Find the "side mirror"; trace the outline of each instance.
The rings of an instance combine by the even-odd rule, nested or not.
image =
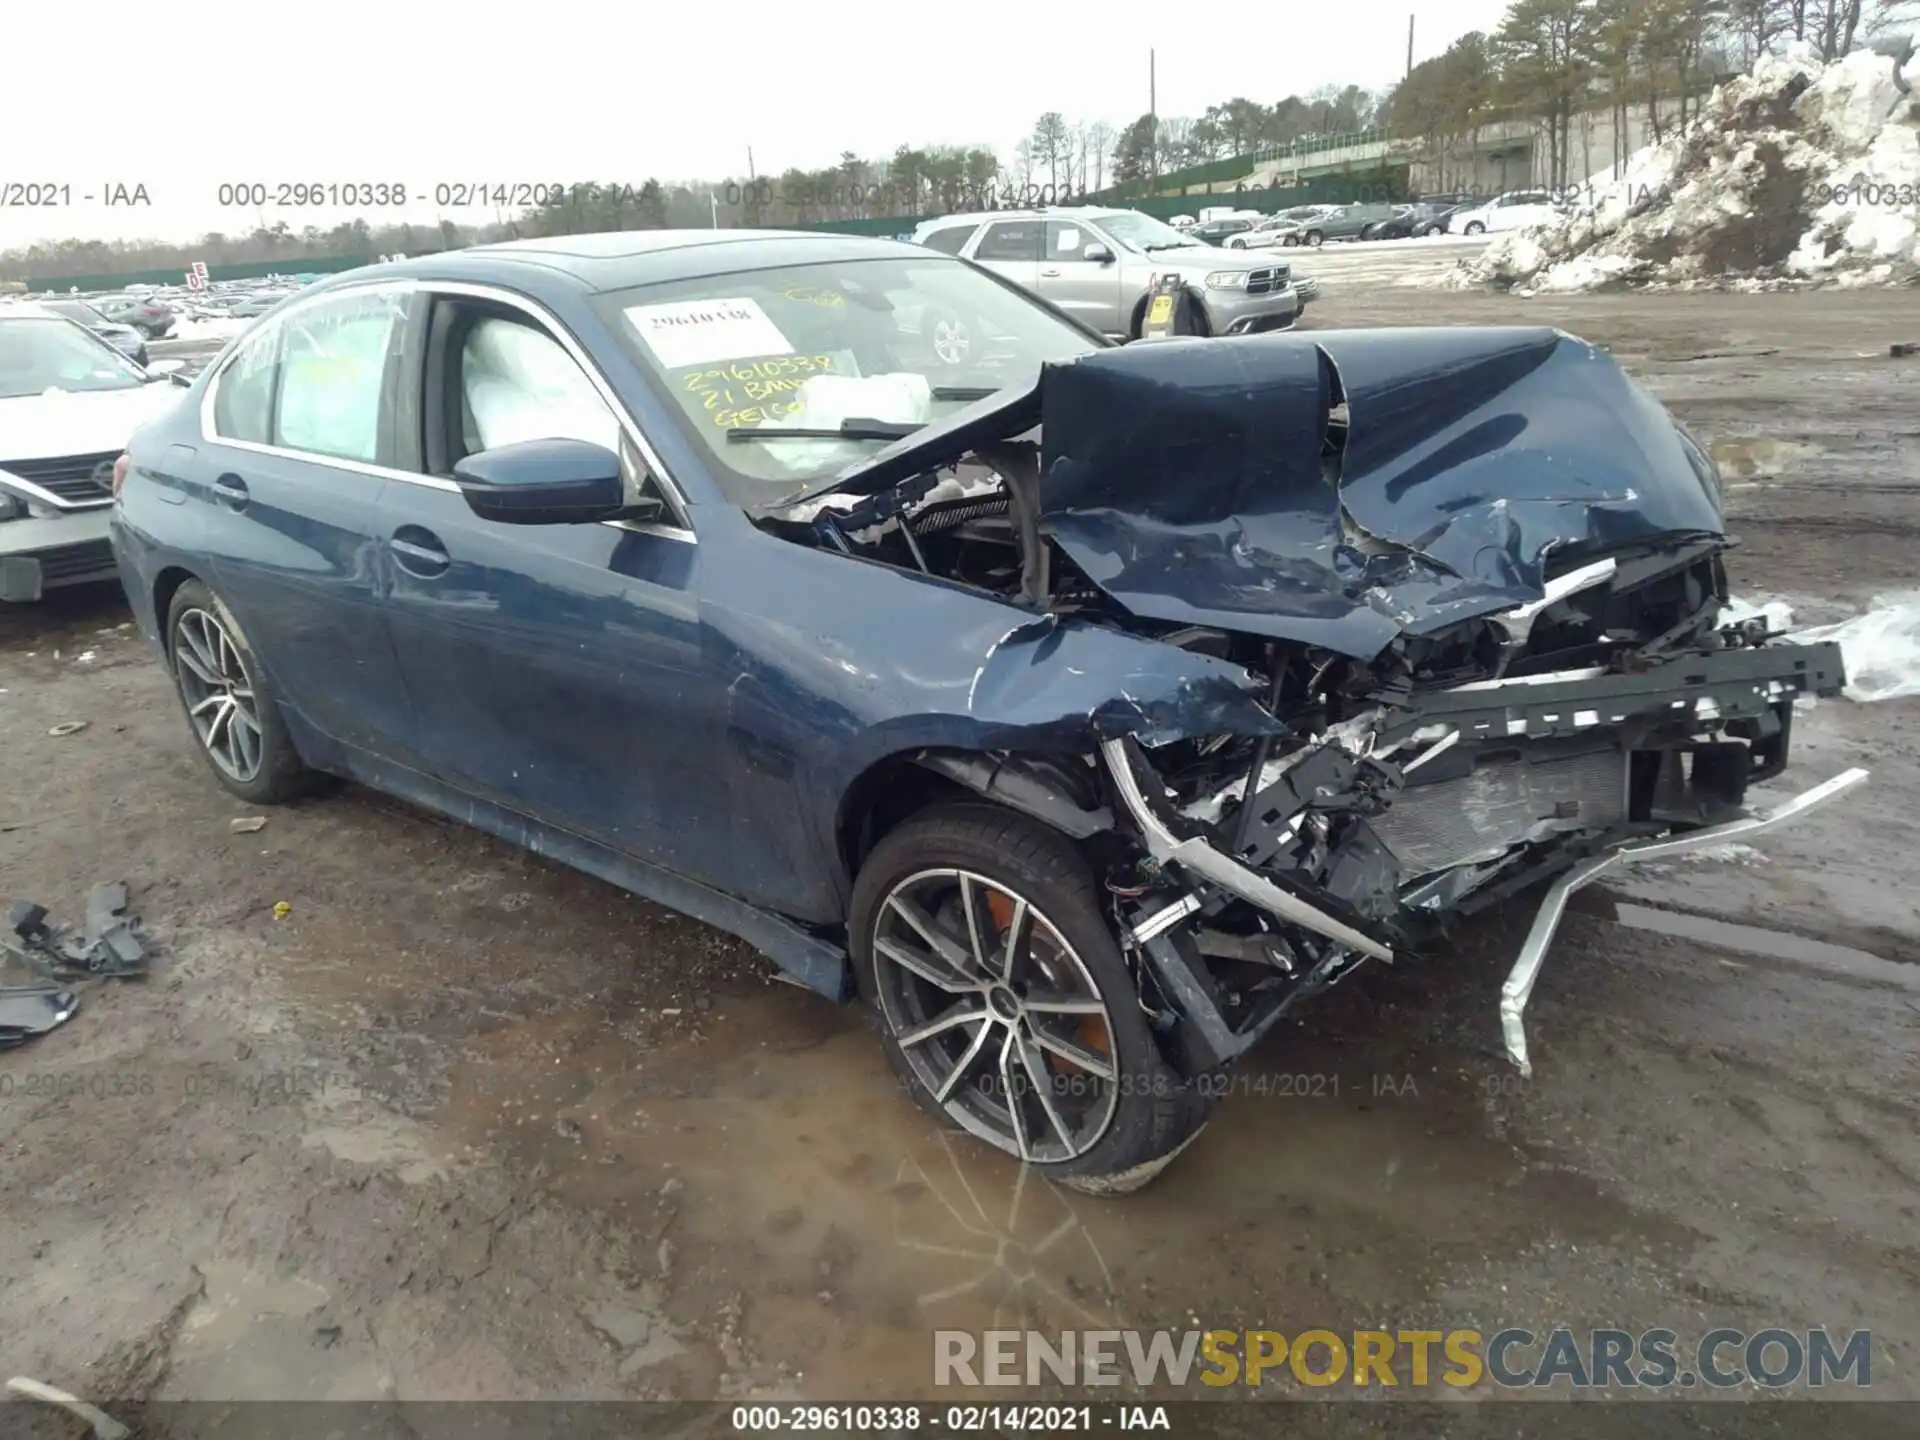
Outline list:
[[[1113,263],[1115,259],[1114,252],[1105,244],[1094,242],[1086,245],[1083,250],[1083,257],[1087,260],[1103,264]]]
[[[455,464],[454,477],[472,511],[483,519],[512,524],[553,524],[586,523],[615,517],[626,510],[620,457],[603,446],[572,439],[543,439],[510,444],[468,456]]]
[[[146,366],[146,370],[150,375],[163,377],[176,375],[183,368],[184,362],[178,359],[169,359],[155,360]]]

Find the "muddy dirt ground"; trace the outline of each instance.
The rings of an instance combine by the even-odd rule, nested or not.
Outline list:
[[[155,944],[151,980],[91,987],[68,1025],[0,1059],[0,1368],[105,1399],[928,1397],[935,1327],[1391,1328],[1829,1326],[1875,1333],[1874,1395],[1920,1400],[1920,884],[1920,702],[1823,702],[1797,719],[1797,780],[1870,765],[1871,788],[1749,853],[1686,862],[1586,896],[1564,927],[1531,1006],[1536,1076],[1522,1082],[1498,1052],[1496,990],[1528,915],[1496,914],[1445,956],[1360,975],[1264,1043],[1198,1143],[1147,1192],[1115,1202],[1064,1194],[973,1143],[948,1139],[899,1094],[863,1018],[782,983],[740,943],[551,864],[355,787],[272,813],[256,834],[201,766],[167,683],[114,592],[0,612],[0,890],[76,920],[90,883],[124,877]],[[1531,301],[1382,289],[1329,292],[1316,325],[1549,321],[1606,344],[1714,445],[1732,482],[1737,592],[1792,600],[1804,621],[1837,618],[1914,579],[1920,547],[1920,362],[1885,358],[1900,329],[1888,294],[1621,296]]]

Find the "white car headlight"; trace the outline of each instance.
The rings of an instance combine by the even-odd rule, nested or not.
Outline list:
[[[1244,290],[1247,286],[1249,272],[1241,270],[1211,272],[1205,278],[1205,284],[1208,289],[1219,290]]]

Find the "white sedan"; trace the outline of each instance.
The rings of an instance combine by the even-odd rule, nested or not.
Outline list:
[[[172,376],[173,361],[146,370],[72,320],[35,304],[0,305],[0,601],[34,601],[54,587],[115,578],[117,571],[108,538],[116,462],[134,429],[177,404],[185,393]]]
[[[1521,190],[1504,194],[1483,205],[1456,211],[1447,220],[1448,234],[1473,235],[1514,230],[1549,222],[1559,217],[1563,211],[1554,204],[1552,195],[1547,190]]]

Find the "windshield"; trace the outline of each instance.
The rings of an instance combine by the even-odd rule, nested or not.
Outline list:
[[[149,377],[115,350],[69,320],[48,317],[0,320],[0,398],[17,398],[53,390],[74,392],[130,389],[148,383]]]
[[[720,486],[734,502],[750,509],[779,501],[881,449],[901,433],[945,418],[1003,388],[1032,383],[1041,365],[1098,349],[1101,342],[999,280],[963,262],[932,254],[923,257],[857,260],[750,271],[640,287],[597,297],[603,316],[705,452]],[[782,438],[780,430],[838,431],[845,424],[861,437]]]
[[[1093,223],[1099,226],[1113,239],[1130,250],[1147,254],[1152,249],[1193,246],[1194,242],[1191,237],[1154,218],[1138,212],[1122,212],[1093,217]]]

